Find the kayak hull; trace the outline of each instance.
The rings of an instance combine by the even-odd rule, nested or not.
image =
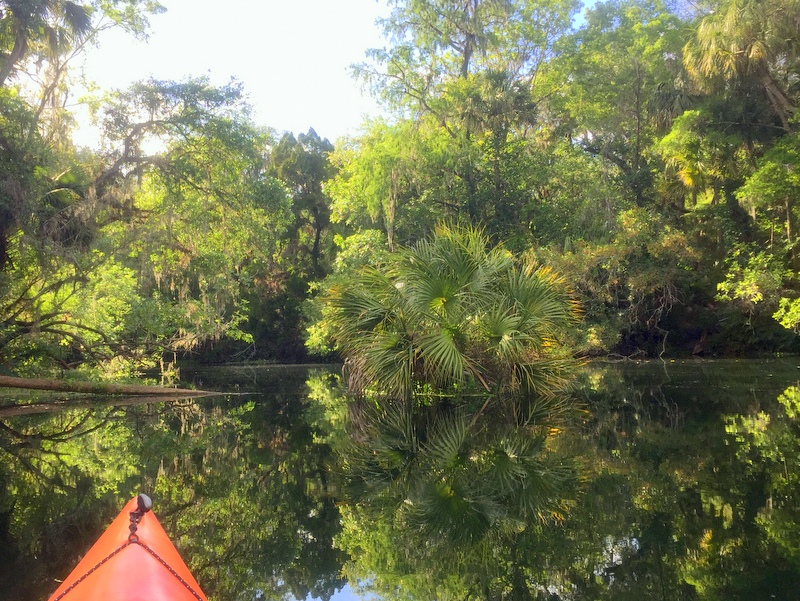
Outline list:
[[[206,597],[152,511],[143,514],[137,523],[135,535],[130,536],[131,514],[137,510],[137,499],[133,498],[54,593],[48,601],[206,601]]]

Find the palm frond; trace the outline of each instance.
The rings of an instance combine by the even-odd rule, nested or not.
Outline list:
[[[418,529],[424,536],[431,538],[439,538],[454,546],[472,545],[484,538],[496,520],[498,509],[490,499],[473,491],[463,483],[445,480],[429,482],[420,490],[418,495],[404,507],[405,520],[410,527]]]
[[[378,397],[404,399],[410,398],[414,355],[414,351],[410,340],[399,332],[387,331],[378,331],[364,337],[364,343],[361,347],[365,376],[373,383],[372,387]]]
[[[91,31],[92,21],[92,7],[87,5],[83,5],[68,1],[63,2],[63,11],[64,19],[70,31],[71,37],[78,39],[82,39],[87,33]]]
[[[418,336],[417,341],[418,354],[423,363],[424,374],[436,385],[442,387],[464,382],[471,369],[471,362],[459,345],[458,332],[448,328],[442,328],[429,331]]]
[[[380,297],[371,290],[359,285],[351,286],[337,286],[330,291],[327,301],[337,315],[336,325],[338,326],[337,338],[341,346],[347,346],[356,342],[360,339],[362,333],[371,331],[392,314],[392,308],[385,303],[380,301]]]
[[[538,332],[539,340],[558,332],[574,324],[577,317],[574,304],[570,301],[564,281],[547,268],[539,267],[530,264],[510,271],[505,285],[508,296],[514,300],[522,314],[527,318],[528,330]]]
[[[526,462],[526,472],[525,477],[519,481],[519,488],[514,495],[517,510],[523,519],[537,517],[543,521],[548,521],[555,516],[560,515],[564,508],[565,500],[570,498],[570,490],[576,478],[574,469],[555,456],[548,454],[535,461]]]
[[[466,415],[448,415],[437,419],[429,434],[428,439],[424,446],[426,457],[431,460],[438,470],[450,471],[468,461],[468,449],[469,421]]]
[[[512,364],[524,361],[538,340],[527,331],[525,319],[512,307],[496,306],[486,314],[483,321],[485,325],[490,343],[490,348],[500,363]]]

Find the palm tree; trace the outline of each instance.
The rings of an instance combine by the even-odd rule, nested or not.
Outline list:
[[[554,434],[552,427],[559,419],[522,423],[510,412],[501,410],[485,413],[444,406],[420,410],[404,402],[394,402],[379,406],[365,406],[357,425],[350,423],[350,444],[341,451],[346,497],[349,503],[357,504],[369,520],[394,522],[406,533],[408,545],[437,554],[474,549],[478,544],[512,540],[515,533],[563,514],[566,501],[572,496],[576,473],[571,461],[551,448]]]
[[[384,264],[364,270],[330,291],[327,318],[349,371],[349,386],[358,396],[349,406],[348,443],[339,446],[344,497],[360,527],[391,533],[388,547],[377,554],[401,558],[405,569],[419,570],[432,576],[446,574],[448,565],[493,566],[498,549],[516,548],[520,533],[537,529],[544,522],[563,514],[577,479],[574,464],[558,450],[558,427],[567,419],[574,406],[563,393],[571,360],[564,358],[558,340],[576,320],[577,310],[563,281],[547,269],[513,255],[501,246],[491,246],[482,231],[470,226],[439,225],[432,238],[390,254]],[[486,591],[495,570],[478,568],[469,586]],[[530,590],[522,577],[507,579],[522,597]]]
[[[491,247],[483,231],[470,226],[439,225],[433,237],[393,253],[384,267],[361,270],[352,280],[334,287],[328,296],[328,321],[349,373],[348,382],[353,393],[369,392],[379,398],[405,401],[482,396],[487,400],[505,395],[551,396],[562,389],[566,380],[564,369],[571,363],[560,355],[559,337],[576,322],[577,310],[564,282],[550,270],[529,260],[517,260],[502,246]]]
[[[91,7],[66,0],[3,0],[0,4],[0,86],[4,86],[6,81],[21,62],[33,52],[38,52],[44,55],[58,54],[88,33],[91,28]]]
[[[796,101],[787,91],[791,78],[796,77],[800,50],[797,33],[800,28],[800,0],[723,0],[719,8],[703,18],[697,29],[696,38],[686,45],[684,59],[688,72],[704,87],[714,87],[720,80],[722,85],[752,80],[762,87],[775,115],[779,118],[785,130],[790,131],[789,120],[796,110]]]

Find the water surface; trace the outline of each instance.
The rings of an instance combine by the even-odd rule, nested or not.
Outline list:
[[[797,396],[782,394],[800,379],[797,359],[782,360],[592,363],[578,376],[578,412],[555,425],[540,423],[508,435],[501,411],[453,412],[412,418],[348,404],[337,387],[336,367],[242,366],[185,371],[180,376],[202,388],[234,393],[206,399],[137,404],[90,406],[74,396],[56,408],[53,397],[2,395],[0,405],[50,401],[48,412],[0,416],[0,599],[45,599],[131,495],[144,490],[155,499],[155,510],[210,598],[233,599],[329,597],[347,581],[380,597],[403,599],[800,599],[800,447]]]

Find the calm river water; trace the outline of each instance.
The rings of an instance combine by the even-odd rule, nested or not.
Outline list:
[[[425,410],[420,414],[347,403],[340,391],[336,366],[236,366],[182,371],[181,377],[201,388],[223,391],[219,397],[147,404],[113,400],[89,407],[81,397],[1,396],[0,410],[0,599],[45,600],[128,499],[141,491],[153,496],[155,511],[207,594],[215,600],[329,598],[346,585],[375,599],[536,599],[561,600],[800,599],[800,391],[800,359],[778,360],[593,363],[582,368],[572,403],[555,418],[540,407],[520,417],[519,408]]]

